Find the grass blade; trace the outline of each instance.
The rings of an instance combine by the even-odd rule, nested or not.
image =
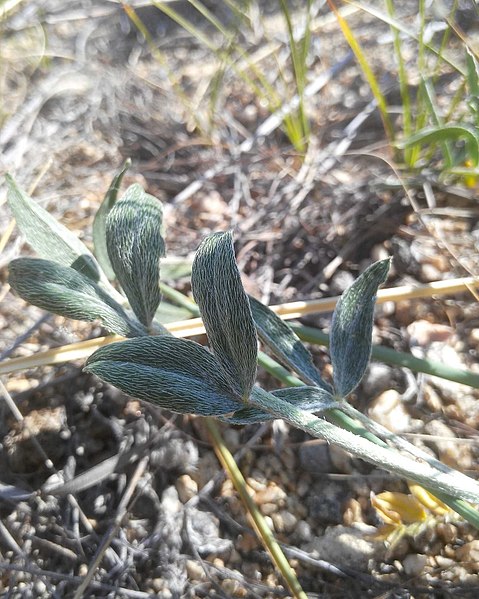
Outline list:
[[[378,82],[365,56],[359,43],[355,37],[346,20],[340,13],[332,0],[327,0],[331,9],[335,14],[338,22],[345,38],[350,46],[357,59],[359,64],[370,87],[379,109],[386,134],[390,142],[394,141],[395,136],[394,131],[388,112],[387,104]]]
[[[213,441],[213,446],[216,454],[225,471],[228,473],[246,509],[258,537],[262,541],[265,548],[271,557],[271,559],[283,576],[292,594],[295,599],[308,599],[301,587],[294,571],[291,567],[265,520],[248,491],[246,482],[233,457],[225,445],[218,428],[215,422],[211,419],[206,419],[206,425]]]

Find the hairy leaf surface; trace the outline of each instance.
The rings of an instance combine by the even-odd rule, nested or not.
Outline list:
[[[243,288],[239,272],[235,261],[232,234],[229,232],[210,235],[199,246],[193,264],[191,281],[194,298],[200,309],[205,328],[212,348],[217,358],[236,385],[243,401],[248,399],[256,377],[257,359],[257,338],[248,298]]]
[[[304,381],[311,385],[316,385],[330,392],[332,388],[323,380],[313,361],[312,355],[304,345],[294,331],[276,314],[269,308],[251,296],[250,301],[252,313],[260,339],[272,352],[278,359],[302,377]]]
[[[271,392],[271,394],[293,405],[297,408],[312,413],[326,410],[338,406],[332,395],[327,391],[317,387],[304,386],[302,387],[293,387],[276,390]],[[254,407],[243,407],[230,416],[221,419],[233,424],[241,425],[264,422],[275,418],[270,414]],[[253,387],[252,396],[253,398],[256,390]]]
[[[333,316],[330,337],[330,352],[333,369],[333,376],[335,391],[341,397],[347,396],[359,383],[363,376],[370,358],[372,343],[372,335],[375,301],[378,288],[386,280],[391,260],[387,259],[375,263],[362,273],[356,280],[342,295],[336,306]]]
[[[165,254],[165,246],[162,227],[162,206],[159,200],[144,192],[140,185],[134,184],[128,188],[122,198],[118,200],[109,213],[106,220],[106,239],[108,254],[117,278],[125,293],[133,310],[141,322],[146,326],[150,325],[161,299],[159,286],[160,260]]]
[[[131,160],[127,159],[122,166],[119,172],[115,175],[105,196],[100,206],[95,215],[93,223],[92,231],[95,255],[103,270],[111,281],[114,279],[115,275],[108,253],[106,241],[106,220],[109,213],[116,201],[121,183],[126,172],[131,165]]]
[[[19,258],[11,262],[9,266],[9,283],[16,293],[30,303],[48,311],[73,319],[91,321],[98,319],[110,331],[124,336],[131,337],[146,334],[146,330],[141,325],[130,320],[121,306],[90,279],[72,268],[63,266],[51,261],[34,258]]]
[[[103,380],[117,387],[129,395],[155,404],[175,412],[214,416],[223,415],[235,411],[241,403],[229,380],[215,356],[195,342],[170,336],[158,336],[133,339],[104,346],[92,354],[86,363],[85,370],[93,373]]]

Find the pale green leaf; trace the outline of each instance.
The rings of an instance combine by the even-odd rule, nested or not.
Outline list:
[[[228,414],[236,410],[241,402],[219,362],[210,352],[195,342],[170,336],[156,336],[139,338],[111,344],[95,351],[86,363],[85,370],[93,373],[103,380],[117,387],[131,396],[147,401],[174,412],[213,416]]]
[[[118,280],[126,295],[133,310],[139,319],[145,326],[149,326],[161,300],[161,295],[159,287],[160,260],[165,254],[162,221],[163,216],[161,202],[144,191],[140,185],[134,184],[128,188],[122,198],[118,200],[109,213],[106,220],[106,239],[109,258]]]
[[[93,223],[92,231],[94,246],[94,252],[97,259],[103,270],[111,281],[116,277],[108,255],[106,240],[106,219],[110,211],[116,202],[119,189],[124,176],[126,172],[131,165],[131,160],[127,159],[122,166],[120,171],[115,175],[101,204],[95,215]]]
[[[201,244],[197,251],[193,264],[191,283],[194,297],[200,309],[205,328],[213,351],[225,370],[231,377],[244,401],[248,399],[256,377],[257,359],[257,338],[249,301],[243,287],[235,259],[231,232],[211,234]]]
[[[335,391],[341,397],[347,396],[359,383],[363,376],[370,358],[372,343],[373,316],[377,291],[379,286],[386,281],[391,260],[387,259],[375,263],[360,275],[357,279],[343,294],[338,302],[333,315],[330,337],[330,351],[333,368],[333,376]]]
[[[155,314],[155,321],[165,324],[165,323],[181,321],[186,320],[192,318],[192,313],[185,308],[178,306],[172,304],[163,300],[162,300]]]
[[[112,332],[129,337],[145,335],[146,331],[141,324],[131,320],[124,311],[122,307],[118,304],[92,280],[72,268],[61,265],[51,261],[34,258],[19,258],[9,263],[9,283],[14,291],[21,297],[30,303],[50,312],[74,319],[90,321],[99,320],[105,328]]]
[[[252,297],[249,297],[253,317],[260,339],[272,352],[278,359],[302,377],[304,381],[311,385],[316,385],[330,392],[332,388],[323,380],[313,361],[312,355],[304,345],[294,331],[276,314],[271,309]]]
[[[302,387],[293,387],[276,390],[271,392],[271,394],[293,405],[297,408],[311,413],[318,412],[337,407],[339,404],[329,392],[317,387],[304,386]],[[246,406],[236,411],[233,415],[220,418],[223,420],[232,424],[240,425],[264,422],[273,419],[272,415],[257,408]],[[257,388],[253,387],[251,396],[254,400]]]
[[[26,241],[40,257],[71,267],[96,281],[100,281],[109,287],[107,279],[93,256],[86,246],[71,232],[24,192],[8,173],[6,177],[8,188],[7,199],[18,226]]]
[[[181,278],[190,276],[191,274],[193,259],[188,257],[178,257],[170,255],[163,260],[161,264],[162,281],[175,281]]]

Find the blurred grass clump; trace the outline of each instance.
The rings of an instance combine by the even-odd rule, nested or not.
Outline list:
[[[470,187],[475,186],[479,175],[479,64],[473,42],[457,23],[458,2],[431,6],[424,0],[412,6],[387,0],[375,7],[362,3],[349,3],[339,9],[332,0],[328,0],[330,15],[334,15],[370,87],[382,119],[386,136],[397,164],[410,173],[427,173],[438,179],[459,181]],[[314,76],[313,66],[324,22],[324,2],[288,3],[282,0],[264,7],[259,2],[228,0],[220,10],[210,8],[200,0],[188,0],[193,13],[180,12],[172,3],[152,0],[151,4],[175,22],[216,60],[216,66],[202,92],[203,111],[193,106],[179,78],[171,71],[170,78],[178,95],[201,132],[211,135],[220,110],[220,100],[226,81],[232,77],[242,82],[270,114],[277,114],[287,138],[296,152],[305,154],[312,135],[307,87]],[[346,20],[357,13],[366,13],[376,21],[379,35],[383,38],[381,25],[390,27],[390,39],[370,45],[365,51],[359,36]],[[122,3],[129,18],[148,41],[156,58],[166,65],[167,61],[155,44],[134,6]],[[375,65],[379,47],[385,64],[389,64],[389,72],[379,75]],[[270,10],[278,11],[273,29],[265,18]],[[333,63],[337,58],[327,57]],[[198,17],[204,22],[200,27]]]

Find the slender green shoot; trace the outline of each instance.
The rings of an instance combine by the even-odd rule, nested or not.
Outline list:
[[[357,59],[359,64],[370,87],[377,104],[383,123],[386,135],[391,143],[395,140],[395,132],[391,120],[389,116],[388,109],[385,97],[381,90],[377,79],[362,49],[353,32],[349,26],[346,20],[340,13],[332,0],[328,0],[328,4],[335,15],[345,38],[350,46]]]

